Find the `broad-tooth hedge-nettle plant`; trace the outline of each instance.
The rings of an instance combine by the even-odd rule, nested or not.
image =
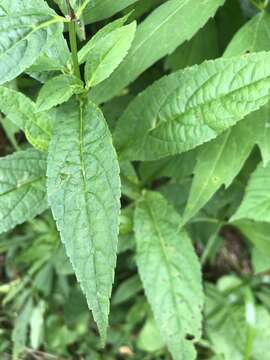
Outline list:
[[[0,109],[5,121],[24,133],[29,144],[0,159],[0,232],[4,233],[50,209],[66,252],[98,329],[102,342],[106,343],[111,295],[117,256],[119,227],[130,226],[136,242],[136,264],[141,283],[163,341],[174,360],[191,360],[196,358],[196,344],[201,341],[204,303],[204,295],[201,271],[221,227],[225,224],[240,229],[248,238],[254,223],[270,222],[270,133],[269,129],[270,53],[270,15],[267,9],[267,1],[251,1],[249,8],[256,5],[258,12],[235,33],[222,55],[216,43],[212,19],[226,0],[171,0],[163,1],[109,0],[0,0]],[[225,214],[223,220],[217,223],[214,234],[202,254],[193,245],[191,240],[195,222],[212,221],[201,212],[221,186],[230,187],[256,144],[260,148],[262,159],[250,178],[241,204]],[[14,80],[19,77],[35,79],[39,92],[19,90]],[[165,178],[180,178],[178,192],[169,193],[159,189]],[[156,71],[153,65],[165,57],[165,71]],[[103,26],[91,27],[91,34],[87,25],[113,17],[113,21],[102,22]],[[183,179],[190,179],[189,197],[183,197],[187,184]],[[124,224],[127,210],[131,224]],[[227,209],[234,200],[228,195]],[[115,15],[125,8],[129,9],[120,16]],[[142,4],[133,12],[134,3]],[[179,208],[176,198],[183,199]],[[148,78],[138,78],[146,72]],[[248,355],[242,359],[253,359]],[[184,57],[185,52],[192,55]]]

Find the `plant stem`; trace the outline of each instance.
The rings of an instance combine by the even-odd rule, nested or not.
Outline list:
[[[66,0],[67,7],[68,11],[69,23],[68,22],[69,32],[70,48],[71,48],[74,73],[74,75],[81,79],[81,77],[77,53],[78,53],[77,45],[76,28],[76,18],[74,12],[72,8],[69,0]]]
[[[75,26],[76,26],[75,22],[71,20],[69,23],[69,33],[70,45],[72,54],[72,58],[74,71],[75,76],[77,76],[80,80],[81,78],[81,77],[78,59],[77,50],[76,28]]]

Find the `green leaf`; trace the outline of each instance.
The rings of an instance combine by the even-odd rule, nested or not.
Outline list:
[[[112,305],[118,305],[123,303],[135,297],[137,293],[141,291],[142,289],[141,281],[137,275],[134,275],[128,279],[123,282],[117,289],[113,297]]]
[[[51,124],[52,120],[50,116],[45,113],[36,113],[37,109],[35,103],[27,97],[21,93],[6,87],[0,85],[0,111],[12,121],[16,125],[22,130],[24,131],[29,142],[35,147],[40,150],[45,151],[47,150],[51,135]]]
[[[38,111],[45,111],[50,109],[55,106],[63,103],[69,100],[70,97],[74,94],[78,94],[84,91],[84,86],[83,82],[74,75],[67,74],[63,74],[53,78],[44,84],[40,91],[37,99],[37,103]]]
[[[208,19],[214,15],[219,6],[223,4],[225,0],[206,0],[198,2],[197,0],[169,0],[157,8],[139,25],[131,48],[128,55],[113,75],[105,82],[92,91],[92,96],[93,100],[98,103],[106,101],[119,93],[123,88],[129,84],[154,63],[163,57],[172,52],[185,41],[190,39],[198,30],[204,26]]]
[[[121,18],[109,23],[101,29],[82,47],[78,53],[78,58],[79,64],[83,63],[87,60],[87,56],[89,52],[92,48],[96,47],[99,42],[101,41],[108,35],[115,30],[118,29],[124,25],[127,20],[129,16],[129,14]]]
[[[19,359],[21,354],[22,354],[25,349],[27,341],[28,326],[33,308],[33,303],[32,299],[29,299],[22,309],[20,313],[16,319],[15,322],[14,328],[12,332],[12,338],[13,344],[12,359],[15,360]]]
[[[270,224],[265,222],[256,222],[249,220],[239,220],[234,222],[233,221],[233,225],[238,228],[245,237],[250,240],[251,243],[258,249],[263,253],[267,255],[270,259]],[[269,263],[269,267],[270,269],[270,265]]]
[[[193,169],[195,165],[197,156],[197,149],[178,155],[167,157],[163,159],[151,162],[143,162],[140,164],[139,171],[141,177],[144,182],[150,182],[158,178],[167,177],[175,179],[179,182],[189,175],[192,175]]]
[[[269,253],[265,253],[260,250],[259,248],[255,247],[254,246],[251,250],[251,260],[253,269],[255,274],[258,274],[264,272],[269,271],[270,267],[270,257]],[[268,251],[269,249],[270,251],[270,246],[269,247]],[[269,244],[270,245],[270,241]]]
[[[27,69],[27,73],[38,72],[63,71],[66,69],[66,65],[70,56],[70,54],[67,43],[63,36],[63,34],[59,34],[57,38],[53,44],[41,54],[31,67]]]
[[[85,69],[85,75],[86,83],[88,87],[95,86],[99,83],[105,80],[119,65],[126,55],[130,47],[135,34],[136,28],[136,21],[126,26],[121,27],[113,31],[99,41],[97,41],[90,51],[88,55],[86,64]]]
[[[152,308],[157,325],[163,338],[172,354],[174,359],[185,359],[190,360],[195,359],[195,351],[193,342],[201,338],[201,329],[203,298],[200,269],[199,263],[190,240],[185,232],[179,230],[180,217],[173,208],[160,194],[152,192],[145,192],[143,198],[138,203],[135,212],[135,233],[137,245],[137,264],[147,298]],[[192,335],[193,341],[189,340]]]
[[[235,177],[239,172],[250,153],[254,145],[254,133],[256,137],[257,128],[253,126],[254,123],[252,115],[247,119],[240,122],[234,127],[230,129],[216,139],[204,145],[198,155],[196,164],[194,170],[194,176],[187,204],[183,216],[183,224],[189,221],[211,198],[220,187],[224,184],[227,188],[232,182]]]
[[[200,65],[185,69],[164,77],[144,91],[132,101],[120,119],[115,131],[115,137],[116,145],[122,158],[130,160],[152,160],[187,151],[218,136],[222,132],[236,123],[250,113],[258,109],[268,102],[270,85],[270,69],[268,65],[270,58],[270,52],[262,52],[244,56],[205,62]]]
[[[42,342],[43,333],[44,319],[44,315],[46,307],[46,305],[45,301],[41,300],[33,310],[30,319],[30,337],[31,347],[35,350],[37,350],[40,346]]]
[[[265,11],[261,11],[243,26],[235,35],[228,46],[224,54],[225,57],[235,56],[237,54],[243,54],[249,52],[257,52],[261,51],[270,50],[270,34],[269,30],[270,20],[270,14]]]
[[[47,206],[46,185],[46,157],[41,153],[33,149],[18,152],[0,159],[0,171],[1,175],[0,184],[0,233],[7,231],[24,222],[31,219],[46,210]]]
[[[252,174],[249,180],[245,193],[245,195],[240,206],[234,215],[232,216],[231,221],[242,219],[248,219],[263,222],[261,221],[270,222],[270,163],[269,163],[265,168],[261,163],[257,168]]]
[[[143,327],[138,337],[137,344],[138,348],[144,351],[151,352],[155,352],[163,348],[164,346],[164,342],[160,334],[155,321],[151,316],[146,322]]]
[[[165,62],[165,69],[169,69],[172,71],[176,71],[192,65],[199,64],[208,59],[216,59],[219,55],[219,48],[216,25],[214,20],[210,20],[191,40],[186,42],[175,50],[172,54],[168,56]]]
[[[265,165],[270,159],[270,142],[269,115],[270,105],[268,104],[257,111],[249,115],[246,119],[230,129],[208,144],[205,144],[198,156],[196,165],[194,171],[194,177],[188,202],[183,217],[183,223],[185,223],[202,208],[220,187],[223,183],[227,188],[239,172],[250,153],[254,145],[258,144],[261,150]],[[254,52],[262,50],[270,50],[270,16],[267,12],[262,12],[250,20],[246,25],[241,28],[232,40],[224,54],[225,58],[247,52]]]
[[[270,159],[270,120],[269,116],[270,112],[270,102],[267,103],[267,104],[258,111],[253,114],[253,122],[257,125],[252,127],[255,131],[257,136],[255,138],[255,143],[259,146],[261,153],[263,161],[264,166],[265,166],[269,163]]]
[[[132,4],[138,1],[139,0],[119,0],[115,1],[107,0],[92,0],[88,5],[84,11],[83,16],[85,23],[91,23],[99,21],[108,18]]]
[[[247,338],[248,324],[246,318],[245,310],[244,306],[231,306],[220,312],[212,318],[210,323],[207,324],[207,329],[211,342],[212,347],[216,354],[221,355],[223,360],[243,360],[246,346]],[[250,359],[260,360],[265,358],[265,354],[269,354],[270,348],[268,339],[270,334],[269,330],[270,322],[270,317],[268,311],[261,306],[256,306],[256,321],[254,329],[254,334],[255,336],[253,342]]]
[[[35,0],[34,2],[27,0],[0,0],[0,77],[0,85],[13,79],[23,72],[27,67],[31,66],[45,48],[54,42],[54,37],[62,31],[62,26],[60,24],[63,20],[55,14],[53,10],[49,8],[46,2],[42,0]]]
[[[79,105],[74,102],[69,102],[59,110],[49,150],[48,163],[48,188],[49,202],[62,239],[78,280],[86,297],[89,308],[93,311],[93,315],[103,340],[105,340],[108,322],[109,304],[116,260],[120,192],[119,168],[115,151],[112,144],[112,139],[101,111],[91,102]]]

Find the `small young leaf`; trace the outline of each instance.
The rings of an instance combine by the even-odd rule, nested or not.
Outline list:
[[[133,298],[136,294],[142,290],[142,287],[141,282],[138,276],[134,275],[122,283],[121,284],[117,289],[113,297],[112,305],[118,305],[123,303]]]
[[[270,57],[270,52],[262,52],[228,59],[221,59],[205,62],[198,66],[194,66],[165,77],[155,83],[143,92],[132,101],[120,119],[115,131],[115,137],[116,145],[122,158],[130,160],[153,160],[186,151],[195,147],[216,137],[223,131],[235,124],[251,112],[256,110],[268,102],[270,85],[270,68],[268,64]]]
[[[35,103],[33,102],[27,97],[21,93],[6,87],[0,85],[0,111],[4,113],[10,120],[22,130],[24,131],[28,140],[33,146],[42,151],[46,151],[47,150],[51,135],[51,124],[52,118],[45,113],[36,113],[37,109]]]
[[[152,192],[146,192],[143,197],[138,203],[135,212],[135,232],[137,247],[137,263],[140,276],[142,280],[146,295],[153,311],[157,326],[175,360],[186,359],[190,360],[195,359],[195,351],[193,343],[189,338],[191,335],[194,341],[199,340],[201,336],[201,330],[203,295],[201,281],[200,266],[191,242],[186,233],[179,230],[180,217],[174,209],[160,194]]]
[[[46,157],[41,153],[33,149],[18,152],[0,159],[0,171],[1,175],[0,186],[0,233],[7,231],[24,222],[31,219],[46,210],[47,206],[46,185]]]
[[[270,222],[270,163],[264,168],[261,163],[253,173],[250,178],[249,182],[247,186],[244,198],[240,206],[236,212],[231,219],[231,221],[242,219],[249,219],[261,222],[263,221]]]
[[[27,67],[31,66],[38,57],[42,51],[54,41],[54,37],[62,32],[61,18],[56,16],[55,12],[50,8],[44,0],[35,0],[34,2],[27,0],[0,0],[0,85],[13,79],[24,71]]]
[[[166,55],[172,52],[185,41],[190,39],[198,30],[204,26],[208,19],[214,15],[219,6],[223,4],[225,0],[207,0],[203,1],[193,0],[169,0],[157,8],[139,25],[131,48],[128,55],[118,68],[107,81],[92,90],[92,97],[94,101],[100,103],[108,100],[119,93],[122,89],[133,81],[144,71],[157,61]]]
[[[86,83],[88,87],[95,86],[99,83],[105,80],[118,66],[126,55],[130,47],[135,34],[136,27],[136,23],[134,22],[130,24],[117,29],[110,33],[99,41],[97,41],[93,48],[89,52],[85,68],[85,75]]]
[[[112,32],[117,29],[118,29],[124,25],[127,20],[129,16],[129,14],[121,18],[109,23],[100,30],[82,47],[78,53],[78,58],[79,64],[83,63],[87,60],[87,56],[89,52],[92,48],[96,47],[98,42],[99,42]]]
[[[120,185],[119,168],[115,151],[112,144],[112,139],[101,111],[91,101],[80,105],[75,102],[70,102],[59,109],[49,150],[48,163],[48,188],[49,202],[62,239],[78,280],[86,297],[89,308],[93,311],[93,315],[103,340],[105,339],[108,322],[109,304],[116,260],[118,227],[120,206]]]
[[[37,107],[39,112],[48,110],[55,106],[63,103],[69,100],[72,95],[80,93],[84,91],[83,82],[74,75],[67,74],[63,74],[53,78],[44,84],[39,93],[37,100]]]

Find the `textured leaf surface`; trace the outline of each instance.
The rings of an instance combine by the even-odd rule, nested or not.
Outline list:
[[[270,163],[265,167],[261,164],[256,169],[251,176],[245,192],[245,195],[240,206],[236,212],[233,216],[231,220],[232,221],[245,218],[257,221],[261,221],[270,222]]]
[[[85,77],[87,86],[95,86],[99,83],[106,79],[119,65],[126,55],[130,47],[135,34],[136,27],[136,23],[134,22],[122,27],[110,33],[99,41],[96,42],[95,46],[91,49],[87,58],[85,69]]]
[[[49,201],[62,239],[78,280],[86,297],[89,307],[93,311],[93,315],[104,341],[108,322],[109,302],[114,275],[114,269],[116,260],[120,189],[119,171],[117,159],[109,131],[102,114],[94,104],[88,103],[79,107],[75,101],[67,104],[59,110],[49,151],[48,162],[48,189]]]
[[[253,111],[266,104],[269,98],[270,80],[270,69],[268,65],[270,58],[270,52],[263,52],[243,56],[206,62],[200,65],[181,70],[156,82],[133,100],[120,119],[115,132],[116,145],[122,157],[131,160],[153,160],[186,151],[214,138]]]
[[[47,207],[46,184],[46,157],[41,153],[33,149],[18,152],[0,159],[0,233],[7,231],[43,212]]]
[[[202,0],[198,2],[197,0],[169,0],[152,12],[142,24],[138,27],[134,41],[128,55],[114,74],[107,80],[94,89],[92,95],[95,102],[103,102],[118,94],[122,89],[138,77],[145,70],[161,58],[170,53],[185,41],[190,39],[215,13],[219,6],[223,4],[225,0]]]
[[[57,18],[53,10],[49,8],[46,2],[42,0],[36,0],[32,3],[27,0],[0,0],[0,84],[10,81],[21,73],[28,67],[32,65],[46,46],[53,42],[54,36],[62,31],[62,26],[59,24],[60,18]]]
[[[51,117],[44,113],[36,113],[37,109],[35,103],[33,102],[27,97],[21,93],[6,87],[0,85],[0,111],[5,114],[8,118],[22,130],[25,132],[27,138],[32,145],[37,148],[41,150],[47,150],[50,139],[51,133]]]
[[[83,91],[83,82],[75,76],[66,74],[64,74],[53,78],[44,84],[40,91],[38,96],[37,103],[38,111],[44,111],[48,110],[57,105],[68,101],[71,96],[75,94],[79,93]]]
[[[187,334],[194,336],[195,341],[201,338],[201,327],[203,298],[199,263],[192,245],[186,233],[179,230],[180,217],[173,208],[159,193],[147,192],[138,204],[135,213],[135,232],[137,247],[137,262],[140,276],[149,302],[152,308],[158,328],[174,359],[188,360],[195,359],[195,351],[192,342],[186,339]]]
[[[228,187],[241,169],[245,161],[248,157],[254,145],[258,144],[261,150],[263,159],[265,164],[270,160],[270,129],[269,125],[270,115],[270,106],[268,104],[257,111],[251,114],[244,120],[221,135],[216,139],[205,145],[202,150],[198,155],[197,162],[194,172],[194,176],[190,194],[183,218],[184,223],[188,221],[195,213],[199,211],[214,194],[223,184]],[[241,28],[232,40],[224,54],[225,57],[243,54],[248,51],[255,52],[262,50],[270,50],[270,15],[265,12],[261,12],[249,21],[246,25]]]

